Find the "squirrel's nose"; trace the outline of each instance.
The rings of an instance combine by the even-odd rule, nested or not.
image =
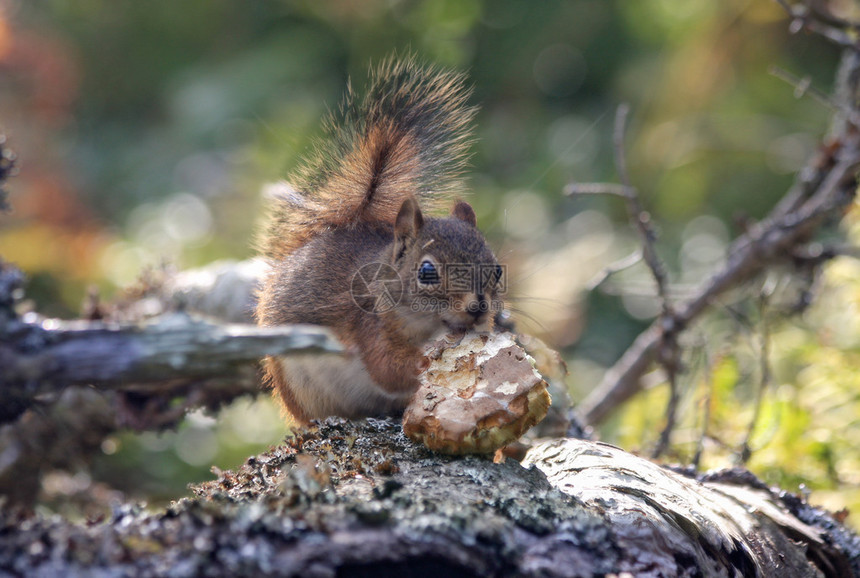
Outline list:
[[[486,314],[488,310],[487,301],[483,294],[477,294],[475,300],[471,302],[467,308],[467,313],[477,321]]]

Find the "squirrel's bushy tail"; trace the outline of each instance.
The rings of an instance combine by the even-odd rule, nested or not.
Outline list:
[[[363,98],[358,98],[349,86],[343,105],[328,116],[324,125],[325,135],[312,154],[292,177],[283,194],[275,195],[262,249],[266,257],[281,259],[303,245],[316,234],[327,229],[359,223],[383,222],[393,224],[402,203],[408,196],[415,196],[423,209],[434,210],[441,200],[446,200],[462,186],[459,179],[466,161],[474,109],[466,104],[469,92],[463,75],[417,64],[413,58],[389,58],[371,73],[369,89]]]

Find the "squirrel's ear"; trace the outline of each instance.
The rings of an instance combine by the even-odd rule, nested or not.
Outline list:
[[[423,216],[419,207],[415,199],[410,197],[403,202],[395,220],[394,230],[395,242],[395,251],[394,255],[395,259],[399,258],[409,245],[411,241],[416,239],[420,230],[424,224]]]
[[[463,201],[457,202],[452,211],[452,215],[458,219],[467,223],[474,227],[477,227],[476,215],[472,207],[467,203]]]

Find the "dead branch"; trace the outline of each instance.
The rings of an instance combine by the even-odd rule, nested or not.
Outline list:
[[[792,3],[787,0],[776,0],[786,11],[793,18],[789,29],[793,34],[804,30],[819,34],[835,44],[847,48],[858,48],[856,34],[852,35],[849,31],[857,32],[858,24],[847,21],[832,14],[812,6],[811,2]]]
[[[642,251],[638,249],[629,255],[611,263],[589,281],[586,286],[586,291],[592,291],[598,288],[604,283],[613,275],[630,268],[642,261]]]
[[[752,416],[738,454],[737,459],[742,464],[746,464],[752,455],[751,441],[760,417],[762,408],[764,404],[764,396],[771,383],[770,352],[770,339],[769,322],[766,315],[767,295],[763,292],[760,301],[761,319],[759,325],[758,343],[759,367],[759,379],[756,390]]]
[[[0,385],[0,423],[14,421],[26,408],[51,402],[68,386],[83,385],[105,390],[120,390],[140,396],[170,400],[185,398],[185,403],[168,410],[161,418],[151,415],[140,423],[127,423],[135,427],[173,423],[189,406],[212,407],[228,399],[261,389],[254,368],[260,358],[270,355],[341,351],[341,345],[323,328],[304,326],[262,328],[245,324],[220,324],[193,318],[173,305],[161,305],[162,315],[142,322],[71,321],[20,319],[14,307],[21,294],[25,279],[17,269],[0,261]],[[227,293],[244,302],[251,294],[258,278],[246,272],[247,266],[237,266],[213,275],[210,269],[186,273],[184,277],[197,279],[196,284],[181,281],[183,276],[172,282],[173,292],[163,291],[165,303],[176,303],[178,294],[185,303],[193,291],[202,294],[213,287],[212,279],[236,278],[240,280],[229,283]],[[223,306],[215,306],[216,312],[228,315]],[[208,303],[219,302],[218,298],[210,298]]]
[[[856,109],[855,97],[860,83],[860,57],[854,49],[844,52],[836,95],[843,100],[835,116],[828,141],[799,174],[793,186],[765,219],[751,227],[730,245],[726,263],[701,285],[692,297],[677,303],[673,312],[663,315],[638,337],[613,367],[608,370],[602,381],[578,407],[586,423],[599,424],[615,408],[639,391],[641,378],[654,360],[660,360],[667,335],[677,336],[712,305],[718,297],[774,266],[790,261],[791,256],[807,244],[816,232],[832,219],[839,219],[854,199],[857,169],[860,165],[860,138],[857,126],[851,122],[852,115],[842,114],[841,108]]]
[[[641,256],[637,251],[637,256],[645,261],[655,280],[658,295],[664,312],[671,309],[667,294],[667,277],[665,268],[656,251],[655,244],[657,236],[652,224],[650,215],[641,203],[638,190],[632,186],[626,163],[626,153],[624,144],[629,107],[625,103],[617,108],[613,136],[616,168],[621,183],[570,183],[565,188],[565,194],[571,196],[589,194],[608,194],[624,198],[629,221],[636,231],[642,243]],[[623,260],[626,265],[627,259]]]
[[[679,304],[672,317],[659,319],[637,338],[620,359],[606,374],[603,380],[579,406],[581,414],[587,423],[598,424],[616,407],[639,391],[639,380],[655,358],[664,332],[682,330],[709,308],[716,298],[759,274],[765,269],[785,261],[791,255],[793,248],[805,244],[814,232],[829,216],[840,215],[853,199],[855,180],[853,172],[860,164],[860,154],[856,137],[839,148],[842,158],[827,173],[822,184],[796,212],[777,219],[767,218],[740,237],[728,248],[728,262],[703,284],[693,297]]]
[[[642,241],[642,252],[643,258],[654,278],[656,284],[657,292],[664,314],[670,312],[671,308],[667,295],[667,278],[665,267],[657,254],[655,246],[657,235],[652,223],[650,215],[645,209],[639,198],[638,190],[632,186],[626,162],[625,138],[629,106],[624,104],[617,109],[613,134],[616,168],[623,187],[629,193],[626,197],[626,204],[629,222],[635,227]]]
[[[21,325],[11,334],[0,336],[0,424],[0,444],[5,453],[0,468],[0,491],[12,502],[29,508],[37,497],[40,476],[46,470],[85,464],[106,437],[122,429],[159,430],[176,425],[193,408],[213,410],[242,396],[259,394],[263,390],[256,364],[265,355],[340,351],[340,345],[326,332],[318,328],[302,327],[259,328],[245,325],[218,325],[197,320],[176,312],[143,325],[112,326],[93,322],[44,322],[41,326]],[[29,343],[30,350],[21,347]]]
[[[702,352],[704,368],[704,392],[702,401],[703,411],[701,431],[696,444],[696,449],[694,455],[690,461],[690,465],[694,470],[698,471],[701,460],[705,447],[705,441],[709,435],[709,429],[711,418],[711,408],[714,391],[711,357],[706,347],[702,347]]]
[[[626,186],[613,183],[571,183],[565,186],[565,195],[571,196],[590,195],[612,195],[627,199],[632,195],[631,191]]]
[[[23,327],[28,339],[42,341],[35,350],[22,350],[12,337],[0,340],[0,365],[4,368],[0,380],[0,405],[8,395],[36,397],[69,385],[87,384],[102,389],[146,390],[145,384],[232,377],[239,365],[254,364],[264,356],[296,353],[337,352],[343,349],[326,330],[316,327],[289,326],[274,328],[264,328],[248,325],[221,325],[195,319],[185,314],[175,313],[142,325],[114,325],[97,322],[46,320],[39,326]]]
[[[134,306],[163,314],[143,322],[23,320],[15,313],[15,303],[25,279],[16,268],[0,263],[0,440],[4,457],[0,462],[0,492],[12,503],[31,508],[38,493],[40,476],[47,470],[79,467],[87,462],[106,437],[121,429],[158,430],[177,425],[192,408],[213,410],[244,395],[256,395],[263,391],[257,364],[263,356],[339,352],[342,347],[322,328],[301,326],[264,328],[243,324],[222,324],[196,319],[177,308],[192,306],[203,311],[231,317],[229,303],[241,312],[258,279],[248,272],[250,265],[220,266],[171,277],[141,299],[156,301],[144,307],[139,300],[115,316],[128,316]]]
[[[665,267],[656,251],[656,242],[657,236],[650,217],[640,200],[638,190],[633,186],[627,169],[625,145],[624,144],[629,106],[622,105],[617,108],[613,137],[616,168],[622,184],[602,183],[569,184],[565,190],[566,194],[593,194],[604,192],[621,196],[625,199],[629,222],[635,228],[641,241],[641,258],[647,265],[655,282],[657,295],[661,304],[661,312],[660,319],[671,320],[675,312],[668,296],[668,278]],[[678,405],[680,397],[677,380],[681,353],[676,331],[670,329],[676,327],[674,323],[663,324],[667,330],[661,332],[657,356],[658,361],[663,368],[670,388],[670,396],[666,408],[665,424],[652,455],[656,458],[663,454],[668,447],[671,435],[676,423]],[[610,265],[604,279],[614,271]]]

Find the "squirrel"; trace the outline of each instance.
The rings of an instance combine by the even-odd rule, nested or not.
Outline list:
[[[431,339],[445,332],[492,331],[494,312],[499,312],[502,269],[477,227],[475,212],[468,203],[454,199],[464,189],[460,178],[465,166],[475,108],[466,105],[470,92],[462,74],[416,63],[415,58],[389,58],[371,73],[367,93],[360,99],[348,84],[343,104],[325,117],[323,139],[273,200],[261,241],[262,252],[272,266],[258,296],[257,321],[262,326],[302,323],[325,325],[344,345],[348,354],[338,358],[301,355],[266,358],[263,363],[268,380],[289,416],[301,423],[333,415],[353,418],[402,412],[418,386],[418,374],[426,364],[421,349]],[[447,217],[429,216],[444,206],[451,208]]]

